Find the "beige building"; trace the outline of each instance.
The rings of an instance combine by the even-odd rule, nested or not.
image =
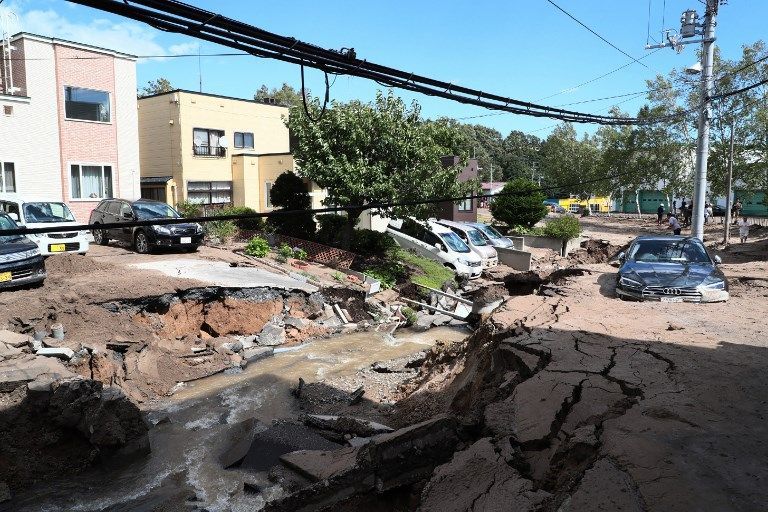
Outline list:
[[[294,162],[289,150],[289,133],[284,121],[290,111],[286,107],[254,101],[182,90],[177,90],[138,99],[139,141],[142,197],[164,201],[174,206],[183,201],[207,205],[226,204],[250,207],[258,211],[271,210],[270,194],[271,186],[277,176],[286,171],[294,171]],[[316,186],[310,186],[310,192],[313,197],[313,207],[318,207],[323,196]]]

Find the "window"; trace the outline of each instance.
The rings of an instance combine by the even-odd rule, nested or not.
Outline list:
[[[141,197],[144,199],[148,199],[162,202],[166,202],[166,186],[141,186]]]
[[[107,203],[106,210],[109,214],[116,216],[119,214],[121,207],[121,203],[118,201],[111,201]]]
[[[219,204],[232,202],[232,181],[196,182],[190,181],[187,185],[187,200],[196,204]]]
[[[207,156],[222,157],[226,156],[226,147],[221,146],[220,140],[224,135],[224,131],[218,130],[199,128],[193,129],[193,154],[199,156]]]
[[[112,192],[112,167],[107,165],[85,165],[73,164],[70,169],[71,187],[71,197],[74,199],[84,199],[109,198],[113,197]]]
[[[121,203],[120,216],[122,218],[128,219],[133,218],[133,211],[130,205],[126,203]]]
[[[108,92],[82,88],[66,86],[64,90],[65,96],[65,115],[67,119],[72,119],[102,122],[110,122],[110,96]]]
[[[467,198],[463,200],[458,202],[458,211],[472,211],[473,209],[473,199],[471,198]]]
[[[265,185],[265,203],[267,208],[272,207],[271,195],[271,191],[273,184],[272,182],[266,182]]]
[[[13,106],[11,105],[3,105],[4,115],[9,116],[13,115]]]
[[[11,162],[6,162],[4,163],[0,162],[0,170],[3,170],[0,173],[0,192],[16,192],[15,168],[15,164]]]
[[[253,133],[249,132],[235,132],[234,137],[234,148],[254,149],[254,138]]]

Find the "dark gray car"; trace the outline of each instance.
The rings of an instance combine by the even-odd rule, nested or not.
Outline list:
[[[617,277],[616,293],[621,299],[652,300],[666,302],[717,302],[729,299],[727,279],[717,265],[720,261],[718,257],[712,258],[698,238],[674,236],[640,236],[632,242],[626,252],[619,255],[621,265]]]

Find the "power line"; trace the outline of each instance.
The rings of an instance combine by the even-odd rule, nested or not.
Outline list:
[[[303,64],[333,74],[344,74],[369,79],[393,87],[501,111],[536,117],[547,117],[571,122],[603,124],[633,124],[638,122],[651,123],[655,120],[621,119],[561,109],[519,100],[438,80],[359,59],[353,49],[329,50],[289,37],[281,36],[235,20],[176,1],[144,0],[133,0],[129,3],[116,0],[68,0],[74,3],[85,5],[147,23],[160,30],[185,34],[247,52],[259,57],[275,59],[299,65]]]
[[[547,0],[548,2],[567,16],[604,42],[624,55],[632,59],[633,63],[637,63],[647,68],[647,65],[618,47],[601,35],[578,19],[573,15],[561,7],[556,3],[552,0]]]

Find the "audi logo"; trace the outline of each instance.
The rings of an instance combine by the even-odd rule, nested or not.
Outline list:
[[[666,295],[680,295],[682,291],[678,288],[664,288],[662,292]]]

